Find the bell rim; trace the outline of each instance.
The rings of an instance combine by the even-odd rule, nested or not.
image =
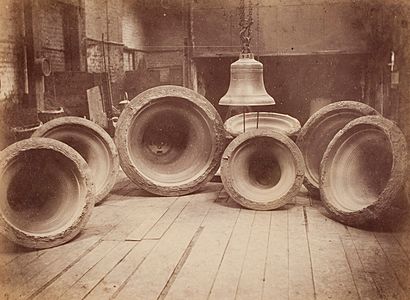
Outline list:
[[[227,96],[229,97],[224,96],[221,98],[218,104],[220,105],[227,106],[266,106],[273,105],[277,104],[273,97],[268,94],[264,95],[254,95],[252,96],[247,99],[252,98],[252,102],[243,102],[229,101],[229,98],[234,98],[230,96]],[[262,98],[269,99],[269,101],[260,101],[262,100],[257,101],[258,99],[256,98]]]

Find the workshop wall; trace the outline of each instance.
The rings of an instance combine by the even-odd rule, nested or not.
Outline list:
[[[128,94],[130,98],[147,89],[155,86],[167,84],[184,85],[184,47],[187,34],[186,25],[186,13],[181,1],[164,2],[156,1],[138,1],[124,0],[123,5],[124,10],[123,25],[123,38],[125,47],[124,52],[124,67],[126,70],[126,76],[124,85],[124,89]]]
[[[122,96],[124,76],[125,76],[123,65],[123,52],[124,46],[122,36],[122,16],[123,8],[122,1],[108,0],[87,0],[85,3],[85,21],[87,44],[86,42],[87,71],[93,73],[99,73],[107,71],[109,66],[112,88],[113,100],[113,104],[117,105]],[[104,48],[102,41],[104,36]],[[103,54],[105,52],[105,61]]]
[[[12,97],[18,96],[19,90],[21,90],[22,84],[20,68],[21,64],[23,41],[23,21],[22,6],[18,0],[2,0],[2,8],[0,11],[0,87],[0,101],[8,100]]]
[[[371,30],[370,23],[371,16],[368,4],[342,0],[329,2],[317,0],[305,2],[291,0],[287,1],[269,0],[253,1],[253,17],[251,49],[258,55],[288,55],[342,53],[359,53],[368,51],[367,38]],[[193,22],[192,29],[194,47],[193,52],[195,57],[212,56],[230,56],[240,52],[238,1],[221,1],[212,0],[192,2],[192,18]]]
[[[405,134],[408,144],[408,149],[410,149],[410,67],[410,5],[408,3],[400,5],[395,5],[389,8],[390,12],[396,17],[392,18],[394,31],[394,41],[394,51],[396,51],[396,60],[393,72],[389,78],[392,87],[391,96],[398,100],[398,122],[401,129]],[[407,195],[410,195],[410,184],[409,180],[410,176],[410,163],[408,167],[407,191]]]
[[[0,19],[0,150],[9,144],[10,137],[7,129],[9,121],[9,116],[8,112],[12,110],[17,104],[21,102],[24,90],[24,69],[23,36],[23,22],[22,5],[19,0],[1,0]]]
[[[64,42],[63,19],[63,15],[64,13],[62,4],[56,1],[45,1],[41,2],[42,6],[40,13],[41,31],[39,33],[43,47],[43,51],[44,55],[50,59],[52,66],[53,72],[60,72],[65,71],[65,51]]]

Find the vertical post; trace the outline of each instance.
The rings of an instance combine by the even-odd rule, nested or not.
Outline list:
[[[245,122],[246,117],[245,119],[245,107],[243,107],[243,113],[242,111],[243,117],[243,131],[245,134],[246,129]]]
[[[25,36],[26,56],[27,68],[28,90],[28,103],[25,103],[25,106],[30,107],[37,107],[35,94],[32,92],[35,90],[34,71],[34,62],[35,58],[34,45],[33,20],[33,4],[31,0],[24,0],[24,20]]]
[[[39,19],[40,19],[40,9],[38,0],[24,0],[24,19],[26,51],[27,65],[28,88],[29,94],[29,100],[26,107],[36,108],[40,110],[44,110],[44,77],[36,71],[35,60],[42,57],[41,31]]]
[[[257,118],[256,127],[258,130],[259,120],[259,111],[257,111]]]
[[[193,60],[193,8],[191,0],[184,0],[184,26],[186,30],[187,36],[184,40],[184,55],[183,70],[184,76],[183,81],[183,85],[196,91],[197,91],[197,80],[196,67]]]

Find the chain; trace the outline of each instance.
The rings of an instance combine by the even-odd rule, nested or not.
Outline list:
[[[253,10],[252,5],[252,0],[249,0],[248,15],[247,19],[246,17],[245,19],[245,4],[244,0],[240,0],[239,9],[239,16],[240,20],[239,24],[240,28],[240,38],[242,45],[242,53],[250,53],[250,49],[251,33],[251,26],[253,23],[252,14]]]
[[[256,45],[257,51],[258,59],[259,61],[259,49],[260,33],[260,23],[259,25],[260,15],[259,11],[260,9],[260,1],[258,0],[257,3],[257,14],[256,18],[257,26],[256,24],[257,36]]]

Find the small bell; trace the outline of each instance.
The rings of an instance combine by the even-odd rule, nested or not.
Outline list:
[[[255,60],[253,53],[241,53],[238,60],[231,64],[231,73],[229,89],[225,95],[220,99],[219,103],[220,105],[235,106],[254,106],[271,105],[276,104],[274,100],[266,91],[263,79],[263,64]]]

